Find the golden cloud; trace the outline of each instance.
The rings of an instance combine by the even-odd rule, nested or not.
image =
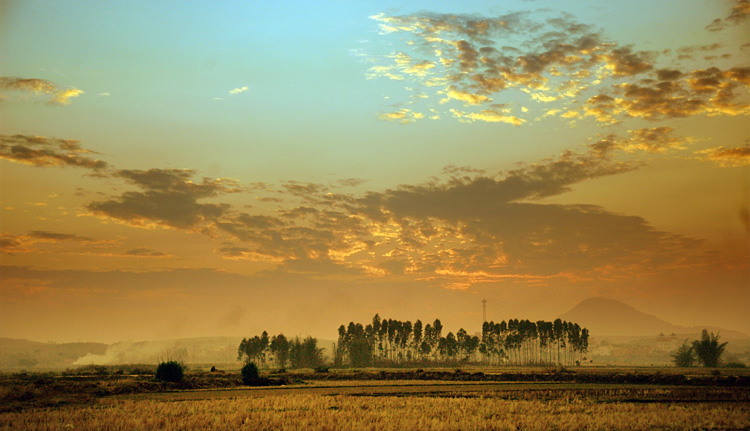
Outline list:
[[[750,144],[746,144],[744,147],[726,148],[722,146],[699,151],[696,152],[701,160],[709,160],[715,162],[720,165],[726,167],[735,167],[739,166],[750,165]]]
[[[479,112],[465,112],[452,109],[450,111],[454,116],[465,122],[469,122],[480,121],[493,123],[500,122],[511,124],[516,126],[520,126],[527,121],[512,115],[507,115],[503,112],[495,109],[486,109]]]
[[[447,102],[451,99],[458,100],[463,102],[467,105],[480,105],[487,102],[492,100],[488,97],[483,95],[473,94],[465,92],[458,90],[454,87],[446,88],[446,98],[440,101],[443,103]]]
[[[466,107],[479,106],[490,102],[502,92],[515,87],[528,92],[533,100],[552,103],[563,97],[573,97],[601,80],[591,70],[609,70],[608,75],[619,79],[652,72],[651,54],[605,41],[589,26],[575,22],[567,17],[549,17],[541,24],[527,13],[515,13],[497,17],[480,19],[458,15],[425,14],[406,16],[388,16],[380,14],[372,18],[387,26],[390,32],[407,32],[407,45],[415,47],[414,52],[423,55],[430,52],[433,56],[416,63],[407,51],[383,57],[391,63],[381,64],[369,69],[368,78],[383,77],[402,80],[407,74],[429,89],[442,82],[450,84],[437,92],[440,104],[454,100],[463,102]],[[505,118],[490,111],[484,110],[455,116],[462,121],[474,119],[484,121],[520,123],[518,118]],[[405,110],[381,115],[382,119],[401,121],[407,118]],[[523,46],[514,46],[510,39],[520,33],[528,34],[526,41],[533,41]],[[550,94],[547,85],[552,80],[558,81],[559,94]]]
[[[634,130],[628,130],[628,136],[624,138],[611,134],[588,146],[595,152],[602,155],[608,154],[614,150],[618,150],[630,153],[642,151],[649,153],[664,153],[670,150],[676,149],[680,150],[685,148],[694,142],[694,139],[689,137],[679,137],[671,136],[674,130],[670,127],[666,126],[651,128],[645,128]]]
[[[750,68],[736,67],[726,70],[712,68],[695,70],[687,74],[677,73],[673,71],[658,71],[657,74],[667,79],[662,81],[645,80],[641,83],[624,83],[617,86],[614,91],[616,98],[605,94],[599,94],[588,99],[585,109],[587,115],[594,116],[599,122],[612,123],[619,122],[615,118],[618,114],[650,120],[658,120],[666,118],[679,118],[697,115],[750,115],[750,104],[737,102],[739,88],[750,88]]]
[[[67,89],[65,90],[59,91],[53,95],[52,99],[48,102],[51,104],[64,105],[70,104],[70,98],[77,97],[81,94],[83,94],[83,91],[79,89]]]
[[[691,143],[693,139],[687,138],[681,139],[677,137],[671,136],[673,129],[667,126],[646,128],[635,130],[628,130],[629,138],[620,144],[622,149],[627,152],[642,151],[653,153],[662,153],[672,149],[685,149],[687,144]]]
[[[78,96],[84,92],[76,88],[72,88],[62,89],[58,87],[53,83],[49,81],[40,79],[32,79],[5,77],[0,77],[0,90],[7,91],[17,91],[29,93],[34,95],[43,94],[51,96],[47,104],[54,105],[66,105],[70,104],[70,99]]]
[[[423,113],[415,112],[405,108],[396,111],[382,114],[378,115],[379,119],[387,121],[393,121],[398,122],[402,124],[408,124],[416,121],[416,120],[424,118]]]
[[[673,66],[659,68],[655,62],[660,56],[670,54],[644,51],[606,39],[591,26],[576,21],[570,17],[542,11],[516,13],[492,17],[480,17],[423,13],[403,16],[389,16],[382,14],[372,17],[405,40],[407,48],[399,53],[382,57],[383,63],[372,68],[369,77],[377,76],[400,79],[408,76],[428,90],[432,87],[435,95],[428,100],[444,104],[454,100],[464,103],[464,110],[452,110],[453,117],[463,122],[484,121],[518,124],[524,120],[482,108],[483,104],[503,102],[505,91],[512,97],[523,91],[530,100],[554,104],[550,111],[568,119],[594,118],[597,122],[614,125],[632,117],[653,121],[702,115],[750,115],[750,104],[744,102],[741,90],[750,87],[748,68],[682,70]],[[680,56],[717,50],[723,45],[719,42],[702,46],[684,47],[676,51]],[[730,14],[732,22],[744,21],[750,0],[738,0]],[[382,120],[412,122],[407,109],[379,115]],[[518,35],[523,35],[524,45],[517,44]]]
[[[12,255],[23,253],[50,253],[52,249],[56,253],[100,256],[105,257],[132,257],[165,258],[174,256],[145,247],[141,247],[123,252],[112,251],[113,247],[118,246],[118,241],[97,239],[73,234],[45,231],[32,231],[25,234],[17,235],[5,233],[0,234],[0,253]]]
[[[653,67],[648,59],[649,55],[642,52],[634,53],[629,46],[622,48],[615,48],[605,54],[601,54],[601,58],[605,60],[605,66],[612,71],[612,74],[619,77],[627,76],[631,76],[651,71]]]

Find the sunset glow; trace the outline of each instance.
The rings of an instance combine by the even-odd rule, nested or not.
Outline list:
[[[0,26],[0,336],[45,341],[113,341],[281,332],[335,339],[340,322],[367,321],[376,313],[398,319],[440,319],[451,330],[481,331],[483,298],[490,318],[554,319],[582,300],[596,296],[618,299],[679,325],[711,325],[750,334],[750,10],[747,0],[632,1],[603,3],[594,1],[434,2],[406,5],[400,2],[56,2],[31,0],[2,2]]]

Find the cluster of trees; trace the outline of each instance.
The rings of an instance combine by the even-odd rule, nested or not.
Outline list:
[[[568,364],[579,363],[585,359],[584,354],[588,351],[589,331],[578,324],[557,319],[553,322],[541,320],[535,322],[527,320],[510,319],[507,323],[503,321],[498,323],[488,322],[483,323],[482,340],[479,349],[487,362],[497,364],[507,362],[520,365],[535,364]]]
[[[243,360],[247,363],[252,362],[265,365],[271,360],[278,367],[284,369],[289,364],[291,368],[315,368],[324,364],[323,349],[317,346],[317,338],[309,337],[302,339],[297,337],[290,341],[281,333],[270,338],[267,332],[263,331],[262,335],[249,338],[243,338],[238,348],[238,360]]]
[[[694,340],[690,345],[686,339],[672,356],[677,367],[692,367],[699,361],[703,366],[712,368],[720,366],[721,358],[726,348],[727,342],[719,343],[719,335],[709,334],[705,328],[702,332],[701,340]]]
[[[389,319],[382,319],[376,314],[368,325],[351,322],[346,326],[342,324],[337,331],[339,335],[334,358],[335,365],[347,365],[361,367],[378,364],[433,361],[438,362],[481,362],[493,364],[505,363],[522,364],[563,363],[569,364],[576,360],[581,360],[588,347],[588,330],[578,325],[558,319],[554,322],[521,320],[515,319],[498,323],[484,322],[481,337],[469,335],[463,328],[455,334],[449,332],[443,337],[443,326],[439,319],[425,325],[419,320],[414,322]]]

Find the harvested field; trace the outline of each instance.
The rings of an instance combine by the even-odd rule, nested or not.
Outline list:
[[[20,375],[4,376],[0,390],[4,410],[0,415],[0,430],[109,430],[132,429],[176,430],[291,429],[330,430],[384,430],[421,429],[434,430],[483,429],[491,430],[522,429],[558,430],[575,429],[750,429],[750,394],[747,375],[741,372],[732,375],[710,374],[686,375],[656,371],[650,373],[639,371],[546,373],[542,372],[498,373],[407,370],[371,371],[316,373],[300,372],[268,376],[269,380],[285,385],[251,387],[240,385],[238,375],[229,373],[218,376],[202,373],[190,374],[185,381],[173,384],[157,383],[148,375],[100,375],[96,376]]]
[[[696,401],[694,393],[681,394],[656,388],[650,389],[540,389],[529,391],[517,387],[505,392],[482,384],[468,390],[465,385],[447,385],[441,389],[429,384],[410,386],[375,385],[346,394],[325,393],[330,387],[212,391],[192,391],[201,393],[197,398],[184,397],[182,393],[162,393],[155,397],[107,397],[89,405],[71,406],[55,409],[35,409],[19,413],[0,414],[0,430],[28,429],[33,430],[109,430],[132,429],[177,430],[229,430],[233,429],[276,430],[306,429],[311,430],[400,430],[409,429],[442,430],[478,429],[495,430],[537,429],[542,430],[613,429],[636,430],[663,429],[685,430],[696,429],[744,429],[750,426],[750,405],[747,401],[707,400]],[[662,402],[617,401],[622,397],[645,396]],[[679,401],[672,399],[676,396],[688,396]]]

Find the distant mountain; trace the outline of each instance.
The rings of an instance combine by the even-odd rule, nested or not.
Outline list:
[[[644,313],[625,303],[611,299],[597,297],[586,299],[564,314],[559,317],[567,321],[575,322],[588,329],[592,335],[599,336],[603,335],[618,336],[649,336],[661,334],[699,334],[704,328],[710,331],[721,334],[723,339],[742,338],[747,338],[747,335],[739,332],[714,327],[702,326],[687,327],[672,324],[652,315]]]

